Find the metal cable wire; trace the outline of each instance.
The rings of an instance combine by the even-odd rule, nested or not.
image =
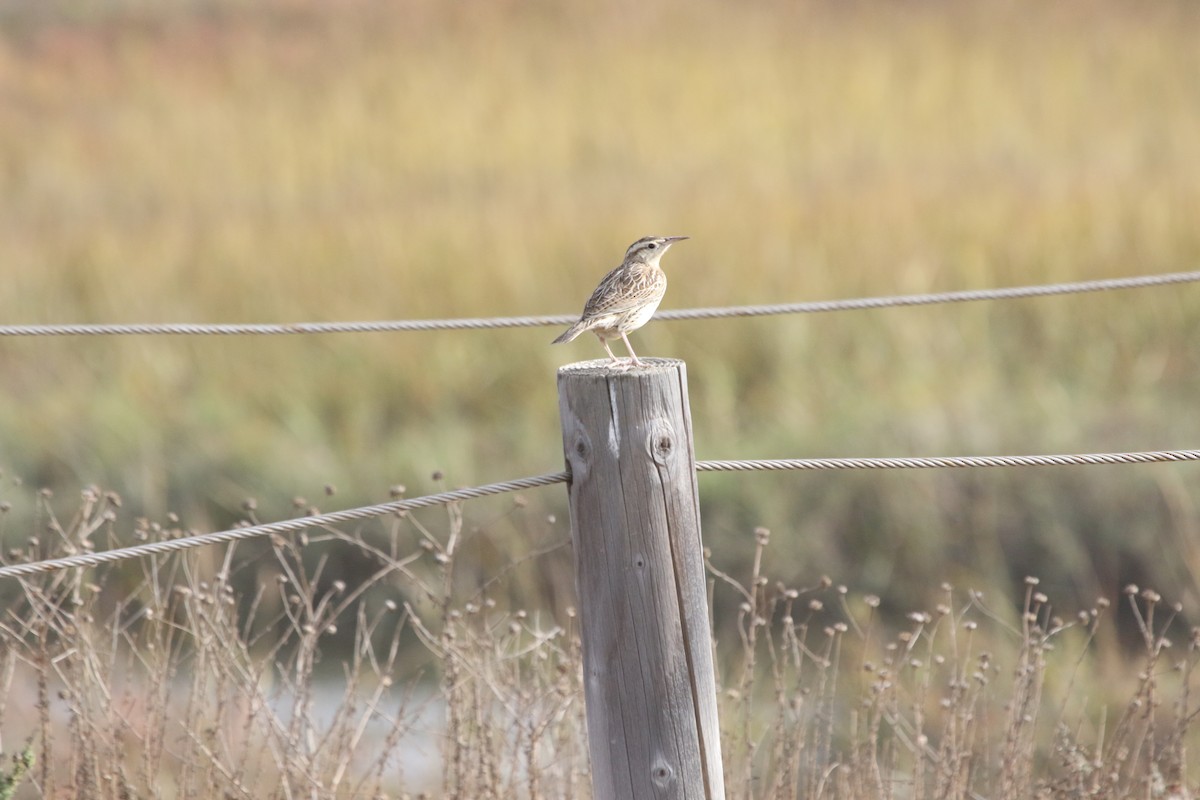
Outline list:
[[[708,319],[741,316],[760,316],[805,313],[815,313],[992,300],[1025,298],[1159,286],[1200,281],[1200,270],[1156,275],[1003,288],[875,297],[827,301],[819,301],[766,305],[702,308],[657,312],[654,318],[663,320]]]
[[[0,325],[0,337],[38,336],[187,335],[274,335],[487,329],[570,325],[578,319],[575,315],[375,321],[231,324],[171,323],[128,324]],[[718,307],[657,311],[655,319],[668,321],[826,312],[1034,297],[1160,286],[1200,281],[1200,271],[1017,287],[778,304]]]
[[[576,321],[579,317],[567,315],[412,320],[330,322],[205,324],[201,323],[95,324],[39,325],[0,325],[0,336],[61,336],[170,335],[207,335],[212,336],[359,333],[529,327],[568,325]]]
[[[163,541],[143,544],[96,553],[85,553],[37,562],[0,566],[0,578],[25,576],[75,567],[89,567],[120,560],[167,553],[209,545],[232,542],[265,535],[291,533],[314,527],[359,520],[508,492],[555,484],[568,480],[569,474],[565,471],[517,479],[351,509]]]
[[[291,533],[313,527],[352,521],[568,481],[571,474],[563,471],[358,508],[111,550],[99,553],[86,553],[31,563],[0,566],[0,578],[19,577],[77,567],[89,567],[120,560],[172,552],[266,535]],[[1200,450],[1160,451],[1084,454],[958,457],[862,458],[774,459],[746,460],[706,460],[695,463],[698,472],[780,470],[905,469],[1122,464],[1200,461]]]
[[[955,468],[1123,464],[1200,461],[1200,450],[1173,450],[1115,453],[1047,455],[953,457],[855,458],[782,459],[752,460],[710,460],[697,462],[697,471],[809,470],[885,469]]]

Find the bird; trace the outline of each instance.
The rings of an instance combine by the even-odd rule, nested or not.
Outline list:
[[[690,238],[686,236],[648,236],[637,240],[627,249],[622,263],[603,278],[585,305],[579,320],[554,340],[554,344],[569,342],[588,330],[595,334],[613,362],[627,366],[644,366],[629,341],[627,334],[643,326],[652,316],[665,294],[668,279],[658,263],[672,244]],[[631,358],[628,362],[621,361],[611,350],[607,340],[619,338],[623,340]]]

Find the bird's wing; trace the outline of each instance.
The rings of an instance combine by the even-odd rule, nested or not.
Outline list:
[[[604,277],[587,302],[582,315],[584,319],[623,312],[643,305],[648,302],[660,298],[665,291],[667,280],[665,274],[661,269],[653,268],[632,269],[623,265],[613,270]]]

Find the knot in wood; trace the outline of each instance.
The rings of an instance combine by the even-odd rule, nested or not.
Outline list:
[[[567,440],[565,451],[565,457],[572,476],[572,483],[585,478],[589,473],[593,455],[593,447],[589,436],[583,425],[576,420],[573,426],[572,434]]]
[[[675,773],[674,769],[664,760],[661,758],[656,759],[651,768],[651,779],[656,788],[663,789],[670,787],[674,781]]]
[[[675,432],[669,423],[665,420],[660,419],[654,421],[650,427],[648,444],[650,453],[654,461],[661,465],[665,465],[670,459],[675,449]]]

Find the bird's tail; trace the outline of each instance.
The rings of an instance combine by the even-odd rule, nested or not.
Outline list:
[[[554,344],[565,343],[573,340],[586,330],[586,325],[582,319],[574,324],[552,342]]]

